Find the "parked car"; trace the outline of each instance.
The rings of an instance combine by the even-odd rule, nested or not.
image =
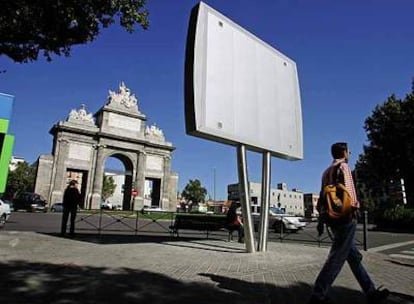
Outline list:
[[[113,210],[116,210],[121,211],[122,209],[122,205],[118,204],[114,205],[113,206]]]
[[[53,204],[50,210],[53,212],[63,212],[63,203],[57,203]]]
[[[10,216],[11,212],[9,204],[6,203],[0,199],[0,228],[3,228],[7,221]]]
[[[282,228],[284,232],[285,231],[289,231],[294,232],[299,230],[306,226],[306,222],[303,217],[286,214],[283,209],[276,207],[269,207],[269,229],[273,229],[276,232],[280,232]],[[260,220],[260,213],[253,213],[252,216],[255,230],[257,231],[259,226]]]
[[[4,197],[0,199],[4,202],[4,203],[9,205],[10,209],[10,210],[14,210],[13,207],[13,201],[8,198],[4,198]]]
[[[145,206],[141,209],[141,213],[144,214],[148,214],[146,213],[150,214],[152,212],[164,212],[169,211],[158,206]]]
[[[101,202],[101,209],[108,210],[122,210],[122,205],[118,204],[116,204],[109,202],[105,201],[107,202]]]
[[[51,208],[50,207],[51,212],[63,212],[63,203],[56,203],[54,204],[53,204]],[[77,209],[79,211],[81,210],[80,206],[78,206]]]
[[[48,209],[46,200],[40,195],[36,193],[28,192],[21,192],[23,193],[19,193],[13,201],[13,207],[14,211],[21,210],[25,210],[29,212],[34,212],[38,211],[43,212],[47,212]]]

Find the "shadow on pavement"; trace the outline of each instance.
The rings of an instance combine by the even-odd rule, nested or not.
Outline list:
[[[409,304],[414,303],[414,297],[407,295],[395,292],[391,292],[390,295],[390,301],[393,300],[395,301],[391,303]],[[398,301],[399,299],[399,303]]]
[[[301,283],[288,287],[257,283],[253,283],[211,274],[201,274],[205,279],[209,278],[213,281],[218,283],[218,287],[206,282],[184,282],[156,273],[125,268],[101,268],[68,264],[58,265],[46,263],[29,263],[22,261],[14,261],[7,263],[0,263],[0,287],[2,303],[123,303],[177,303],[185,304],[189,303],[208,304],[222,303],[249,304],[281,304],[285,303],[294,304],[305,304],[311,290],[309,285]],[[333,288],[333,295],[338,304],[347,303],[351,300],[353,304],[364,303],[362,293],[344,288]]]
[[[189,248],[207,250],[218,252],[242,253],[246,252],[243,245],[237,247],[231,246],[226,246],[226,241],[219,239],[207,239],[210,240],[223,241],[223,243],[219,245],[215,245],[209,242],[206,242],[206,238],[188,237],[173,237],[162,235],[159,236],[155,235],[132,235],[110,234],[100,234],[102,235],[94,234],[78,233],[73,237],[63,237],[58,233],[43,233],[41,234],[67,239],[71,239],[75,241],[87,242],[97,244],[107,245],[114,244],[128,244],[151,243],[155,243],[164,244],[170,246],[182,247]]]
[[[272,304],[281,303],[301,303],[306,304],[312,289],[310,285],[299,282],[296,285],[288,287],[281,287],[268,284],[252,283],[218,275],[200,273],[201,276],[209,277],[212,281],[217,282],[220,289],[232,291],[238,294],[245,294],[254,299],[255,303],[267,303]],[[332,287],[329,296],[338,304],[352,303],[354,304],[365,303],[365,297],[361,292],[343,287]],[[384,304],[409,304],[414,303],[414,297],[396,292],[391,292],[390,296]]]
[[[410,267],[414,267],[414,262],[410,260],[406,260],[402,261],[398,260],[392,260],[389,259],[385,260],[391,263],[403,266]]]
[[[77,233],[72,239],[77,241],[88,242],[98,244],[122,244],[145,243],[161,243],[178,241],[182,241],[184,239],[169,236],[164,234],[162,235],[146,235],[116,234],[112,234],[104,233],[106,234],[88,233]],[[69,236],[63,237],[58,233],[44,233],[38,232],[46,235],[69,239]],[[185,240],[198,240],[203,238],[195,237],[186,237]]]
[[[80,266],[72,264],[29,263],[24,261],[13,261],[6,263],[0,263],[0,288],[2,303],[16,304],[21,303],[114,303],[118,304],[131,303],[164,303],[168,304],[177,303],[219,304],[223,303],[246,304],[305,304],[312,288],[308,284],[300,283],[288,287],[259,283],[252,283],[237,279],[211,274],[198,274],[206,279],[218,283],[217,287],[207,282],[185,282],[160,274],[126,268],[111,268]],[[340,287],[334,287],[331,294],[337,304],[351,303],[355,304],[364,303],[363,295],[357,291]],[[392,292],[392,297],[402,301],[392,301],[386,303],[411,303],[414,299],[413,297]]]

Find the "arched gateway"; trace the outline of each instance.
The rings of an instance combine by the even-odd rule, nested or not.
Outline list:
[[[166,141],[163,132],[155,126],[146,126],[146,116],[139,111],[136,98],[122,82],[117,93],[109,90],[108,103],[93,115],[87,113],[84,106],[77,110],[72,110],[65,121],[60,121],[51,128],[50,133],[54,136],[52,154],[39,156],[35,191],[47,198],[50,205],[62,201],[63,192],[70,179],[78,179],[83,199],[83,207],[87,209],[96,209],[100,208],[104,171],[107,158],[114,157],[120,160],[125,168],[122,210],[138,210],[146,205],[150,205],[172,210],[176,208],[177,196],[178,175],[171,172],[171,155],[174,148],[171,143]],[[149,181],[152,185],[150,196],[145,186]]]

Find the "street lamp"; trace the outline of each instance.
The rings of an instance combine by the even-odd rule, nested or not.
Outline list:
[[[216,169],[217,168],[213,167],[213,198],[215,202],[216,200]]]

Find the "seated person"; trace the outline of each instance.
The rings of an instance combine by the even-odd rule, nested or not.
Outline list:
[[[235,230],[239,231],[238,232],[238,242],[242,243],[243,241],[244,243],[244,231],[243,224],[241,219],[236,212],[236,211],[239,206],[235,201],[232,201],[232,202],[227,212],[226,217],[227,229],[231,232]]]

